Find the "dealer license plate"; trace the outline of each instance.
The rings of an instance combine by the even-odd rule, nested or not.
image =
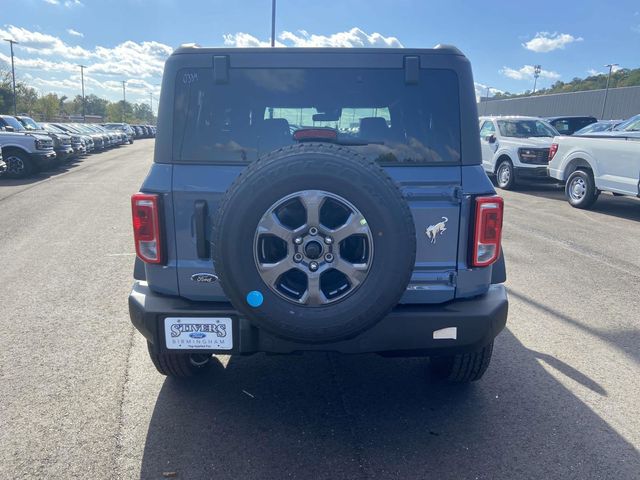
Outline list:
[[[224,317],[167,317],[164,324],[165,330],[166,349],[200,349],[229,350],[233,348],[232,325],[232,319]]]

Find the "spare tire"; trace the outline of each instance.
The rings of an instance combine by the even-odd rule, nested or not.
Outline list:
[[[258,327],[284,338],[305,343],[326,343],[353,337],[378,322],[395,306],[405,290],[414,267],[416,246],[415,228],[410,210],[397,186],[378,165],[350,149],[332,144],[304,143],[280,149],[254,162],[242,172],[223,197],[214,222],[212,240],[214,266],[224,291],[236,309]]]

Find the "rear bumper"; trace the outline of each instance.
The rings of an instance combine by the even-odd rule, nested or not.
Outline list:
[[[163,324],[165,317],[231,317],[233,322],[233,349],[221,351],[211,350],[212,353],[236,354],[247,354],[262,352],[285,354],[303,351],[334,351],[344,353],[383,353],[403,355],[447,355],[477,350],[491,342],[506,325],[508,306],[506,291],[503,285],[491,285],[486,294],[470,299],[453,301],[437,305],[402,305],[397,307],[386,317],[371,328],[353,338],[337,342],[322,344],[305,344],[281,338],[254,326],[228,303],[193,302],[152,292],[145,281],[136,281],[129,297],[130,318],[135,328],[141,332],[157,351],[166,351]],[[434,332],[452,328],[456,328],[456,339],[434,339]]]

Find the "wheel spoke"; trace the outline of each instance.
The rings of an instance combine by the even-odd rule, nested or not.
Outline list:
[[[334,268],[342,273],[349,279],[352,288],[358,286],[366,277],[368,268],[368,264],[364,263],[351,263],[341,258],[340,257],[334,266]]]
[[[318,272],[312,274],[308,274],[308,284],[307,289],[301,298],[299,302],[311,305],[319,305],[328,303],[328,300],[322,291],[320,287],[320,273]]]
[[[276,294],[299,305],[320,306],[330,304],[348,295],[364,282],[371,266],[374,244],[370,228],[361,212],[346,200],[332,193],[310,190],[292,193],[272,205],[263,216],[258,224],[254,240],[254,256],[258,272],[263,282]],[[287,251],[286,257],[278,261],[264,258],[264,245],[259,237],[271,235],[286,243]],[[296,229],[285,225],[278,214],[279,208],[295,199],[303,205],[306,221],[302,223],[302,211],[297,210],[290,221],[296,221]],[[342,218],[346,212],[347,217],[343,224],[333,229],[321,223],[321,212],[324,208],[327,218]],[[353,236],[358,236],[358,243],[342,242]],[[306,275],[306,290],[300,295],[305,280],[300,274]],[[329,299],[322,288],[331,292]],[[314,242],[320,243],[320,248],[315,248]],[[360,239],[367,244],[359,244]]]
[[[363,235],[367,235],[369,229],[365,219],[361,215],[357,215],[352,213],[344,224],[336,229],[331,231],[330,233],[333,238],[335,245],[352,235],[358,234]]]
[[[291,241],[296,232],[287,228],[279,221],[274,213],[270,212],[262,218],[258,225],[258,234],[272,234],[287,242]]]
[[[307,220],[307,227],[318,227],[320,224],[320,210],[325,198],[319,191],[310,191],[308,192],[304,192],[299,198],[306,210]]]
[[[270,286],[276,286],[276,282],[282,274],[290,270],[296,266],[296,265],[290,258],[286,258],[276,263],[265,263],[259,264],[259,270],[260,270],[262,279]]]

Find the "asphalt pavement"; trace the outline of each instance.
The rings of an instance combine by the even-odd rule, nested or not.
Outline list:
[[[505,194],[504,243],[511,303],[507,328],[496,341],[492,365],[482,381],[462,388],[431,382],[423,359],[386,359],[374,355],[346,356],[322,353],[294,356],[221,357],[210,373],[196,383],[167,379],[157,374],[147,356],[145,343],[130,325],[126,303],[134,259],[130,220],[130,194],[136,192],[152,161],[153,140],[140,141],[22,181],[0,179],[0,453],[2,478],[178,479],[388,479],[640,479],[640,319],[640,200],[602,195],[592,212],[572,209],[556,186],[529,186]]]

